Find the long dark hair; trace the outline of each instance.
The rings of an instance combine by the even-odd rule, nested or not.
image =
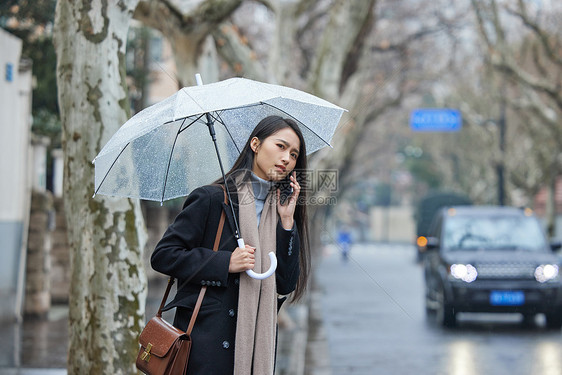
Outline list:
[[[302,173],[298,172],[306,172],[307,164],[306,148],[304,138],[301,131],[295,121],[291,119],[278,116],[269,116],[260,121],[249,136],[245,145],[230,171],[226,173],[226,180],[229,181],[231,176],[235,176],[241,171],[251,171],[253,166],[254,158],[254,153],[250,146],[251,140],[255,137],[259,139],[260,143],[270,136],[283,129],[288,127],[295,131],[300,141],[300,145],[299,154],[296,163],[295,168],[297,180],[301,186],[301,190],[298,199],[294,217],[296,225],[299,231],[300,243],[299,261],[300,263],[300,273],[296,288],[292,296],[292,301],[297,301],[303,296],[308,282],[308,278],[310,271],[310,257],[308,223],[306,204],[307,200],[306,195],[306,182]],[[215,183],[224,184],[222,178]]]

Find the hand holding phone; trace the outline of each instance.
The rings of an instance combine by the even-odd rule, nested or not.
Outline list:
[[[289,198],[293,193],[293,189],[291,185],[290,177],[290,173],[286,178],[281,181],[280,182],[278,187],[280,191],[280,204],[284,206],[287,202]]]
[[[287,230],[293,229],[295,211],[301,188],[299,183],[296,177],[296,173],[294,171],[277,185],[278,190],[277,195],[279,200],[277,204],[277,209],[283,228]]]

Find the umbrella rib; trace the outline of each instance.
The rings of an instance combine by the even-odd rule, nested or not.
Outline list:
[[[113,161],[110,167],[106,173],[104,177],[100,183],[98,187],[94,193],[95,196],[99,191],[102,185],[109,174],[113,167],[116,163],[120,156],[128,146],[129,146],[130,142],[128,142],[119,153],[115,159]]]
[[[242,109],[246,108],[255,107],[265,104],[267,104],[263,102],[258,102],[260,103],[256,103],[244,105],[236,107],[228,108],[221,110],[224,111],[236,109]]]
[[[241,151],[236,143],[232,134],[224,121],[221,116],[220,113],[224,112],[228,110],[249,108],[253,107],[257,107],[268,103],[260,102],[258,103],[250,104],[242,106],[232,108],[224,109],[217,111],[212,112],[208,112],[209,115],[213,117],[214,120],[222,124],[225,130],[226,131],[239,154],[241,153]],[[281,110],[276,107],[269,105],[272,107],[278,109],[280,112]],[[287,112],[281,111],[285,114]],[[303,126],[307,126],[303,124]],[[300,121],[297,122],[301,123]]]
[[[187,119],[187,116],[183,121],[178,129],[178,130],[175,137],[174,142],[171,149],[165,177],[164,183],[161,200],[161,204],[162,204],[164,199],[166,186],[170,168],[171,160],[175,146],[176,143],[182,127]]]
[[[241,151],[235,141],[229,129],[226,125],[225,123],[220,116],[220,114],[218,113],[216,113],[216,117],[221,121],[216,121],[222,124],[225,130],[226,131],[239,154],[241,153]]]
[[[178,132],[178,134],[186,130],[192,125],[198,121],[202,118],[204,114],[201,114],[200,116],[195,119],[190,123],[187,126],[183,127],[183,125],[187,119],[189,117],[185,117],[180,128]]]
[[[275,106],[265,102],[261,102],[261,104],[269,106],[276,109],[285,114],[304,126],[307,129],[315,135],[323,142],[327,145],[327,146],[332,147],[331,145],[318,134],[313,130],[295,117],[290,114],[287,112]]]

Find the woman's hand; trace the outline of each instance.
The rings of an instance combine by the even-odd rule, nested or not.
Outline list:
[[[233,252],[230,259],[229,268],[229,273],[237,273],[253,269],[255,264],[255,252],[256,248],[245,244],[245,248],[237,247]]]
[[[277,189],[277,209],[282,225],[284,229],[289,230],[293,228],[294,220],[294,214],[298,198],[301,188],[296,178],[296,172],[293,171],[290,177],[290,185],[293,190],[292,194],[289,196],[284,205],[281,204],[280,197],[280,189]]]

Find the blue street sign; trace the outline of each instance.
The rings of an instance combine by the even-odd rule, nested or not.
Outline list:
[[[13,80],[13,64],[11,63],[6,63],[5,68],[5,78],[7,82],[12,82]]]
[[[412,112],[410,118],[410,126],[413,131],[420,132],[455,132],[460,130],[462,126],[462,117],[460,111],[453,109],[441,109],[436,108],[432,109],[417,109]]]

